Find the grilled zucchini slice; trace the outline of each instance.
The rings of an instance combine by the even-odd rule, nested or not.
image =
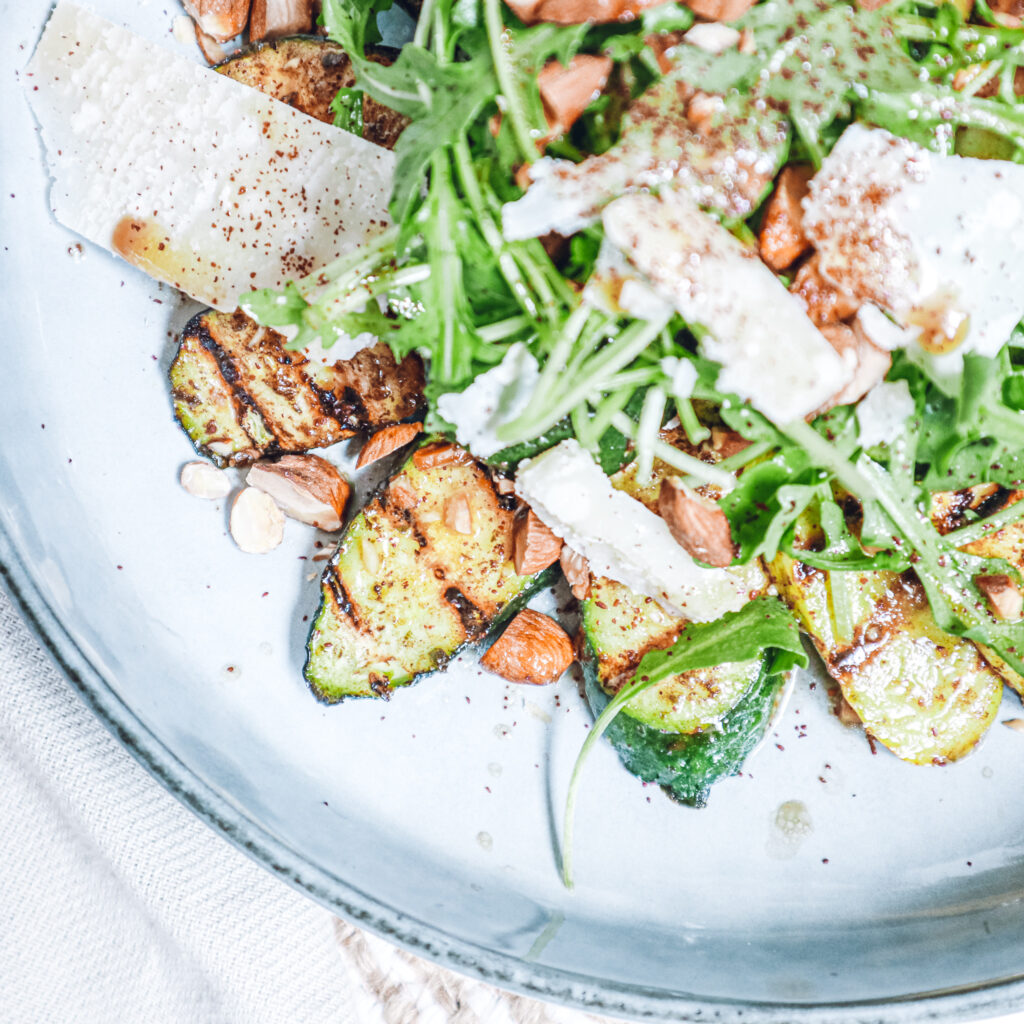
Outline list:
[[[769,572],[780,593],[815,644],[828,669],[869,734],[903,760],[917,764],[944,764],[969,754],[995,719],[1002,696],[1002,681],[973,643],[946,633],[934,623],[923,588],[912,572],[864,571],[830,572],[812,568],[781,552],[769,563]],[[807,515],[797,524],[796,548],[813,549],[823,541],[821,530]],[[843,587],[841,598],[851,610],[847,635],[843,635],[835,613],[835,590]]]
[[[269,454],[299,452],[332,444],[360,431],[382,427],[415,417],[422,405],[423,369],[419,357],[411,354],[399,364],[383,342],[359,352],[351,359],[330,364],[308,359],[302,352],[287,349],[283,335],[261,327],[239,310],[229,314],[209,311],[197,315],[186,325],[170,373],[175,414],[199,453],[211,457],[221,465],[243,465]]]
[[[783,679],[767,672],[765,656],[761,658],[682,673],[643,692],[626,704],[604,732],[626,768],[643,781],[656,783],[677,801],[697,807],[705,806],[711,786],[721,778],[736,774],[769,727]],[[582,602],[582,625],[585,639],[583,665],[588,700],[595,714],[600,714],[609,698],[631,679],[645,653],[672,645],[686,621],[668,614],[655,601],[609,579],[593,577],[589,596]]]
[[[470,458],[438,466],[417,466],[416,453],[351,523],[322,579],[320,607],[307,645],[306,678],[318,699],[331,703],[353,696],[388,697],[392,691],[444,666],[465,645],[482,640],[494,628],[516,613],[536,591],[554,581],[554,569],[530,576],[517,576],[512,561],[513,503],[499,497],[485,468]],[[447,502],[458,494],[469,500],[473,532],[463,535],[445,524]]]
[[[331,103],[340,89],[354,87],[355,76],[350,59],[343,49],[334,42],[316,36],[301,36],[253,44],[216,66],[215,70],[233,79],[263,92],[321,121],[332,123]],[[365,95],[362,102],[363,138],[385,148],[393,148],[408,119]],[[392,63],[398,51],[378,46],[367,53],[369,59],[385,64]]]

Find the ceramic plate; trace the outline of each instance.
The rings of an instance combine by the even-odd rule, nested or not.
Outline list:
[[[784,715],[742,776],[717,785],[707,810],[684,809],[629,776],[606,746],[589,763],[578,810],[577,889],[568,893],[560,883],[553,835],[571,766],[591,720],[571,680],[544,689],[508,687],[467,660],[386,702],[362,701],[326,708],[312,698],[301,676],[304,638],[317,601],[317,534],[290,522],[283,547],[264,557],[243,555],[226,534],[226,506],[191,499],[177,484],[178,468],[194,454],[172,419],[166,376],[176,334],[195,309],[128,266],[78,240],[50,218],[40,142],[14,72],[28,60],[47,12],[43,3],[4,4],[3,288],[5,337],[0,407],[0,559],[7,586],[80,693],[142,762],[201,817],[272,870],[340,914],[424,956],[503,986],[613,1014],[669,1020],[743,1016],[753,1021],[908,1021],[1006,1012],[1024,1003],[1024,810],[1020,798],[1022,735],[998,725],[970,758],[941,770],[908,767],[839,724],[813,675],[801,679]],[[173,50],[175,5],[108,3],[96,8]],[[1021,715],[1018,700],[1008,697],[1001,719]]]

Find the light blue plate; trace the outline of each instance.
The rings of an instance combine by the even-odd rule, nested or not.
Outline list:
[[[79,241],[49,217],[40,146],[13,71],[27,62],[46,13],[45,4],[3,4],[3,273],[6,299],[0,405],[0,569],[7,586],[78,692],[136,756],[200,817],[273,871],[341,915],[439,963],[513,989],[611,1014],[672,1020],[814,1021],[910,1021],[992,1015],[1024,1006],[1024,809],[1020,797],[1024,737],[998,724],[978,752],[949,769],[914,769],[881,752],[831,717],[823,685],[801,681],[786,713],[743,777],[720,784],[703,812],[680,808],[622,771],[612,750],[600,748],[589,765],[579,808],[576,891],[560,886],[552,830],[589,716],[571,681],[543,689],[507,687],[468,661],[386,703],[364,701],[327,709],[313,701],[301,677],[305,631],[316,602],[314,533],[290,522],[283,547],[264,557],[242,555],[227,537],[225,507],[192,499],[177,486],[177,472],[193,452],[172,420],[166,377],[174,336],[193,310],[128,266]],[[173,49],[172,18],[165,5],[103,2],[98,9]],[[1011,696],[1001,718],[1021,714]]]

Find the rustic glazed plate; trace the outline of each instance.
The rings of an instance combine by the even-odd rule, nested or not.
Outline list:
[[[787,710],[743,776],[718,785],[706,810],[681,808],[624,772],[611,749],[600,748],[588,766],[578,814],[576,890],[560,885],[554,835],[572,762],[591,720],[571,680],[540,690],[508,687],[467,660],[385,703],[365,701],[327,708],[314,701],[300,676],[307,622],[316,607],[317,534],[290,522],[283,547],[264,557],[243,555],[226,535],[226,507],[190,498],[177,484],[178,470],[194,453],[172,419],[166,376],[176,334],[194,309],[135,270],[75,238],[50,218],[41,146],[14,72],[28,61],[47,13],[45,3],[4,4],[3,282],[5,343],[0,393],[0,571],[31,623],[80,694],[135,755],[197,814],[271,870],[338,913],[426,957],[503,986],[610,1014],[668,1020],[841,1021],[909,1021],[993,1015],[1024,1005],[1024,805],[1019,798],[1024,738],[999,724],[974,754],[950,768],[909,768],[837,722],[813,673],[799,680]],[[174,5],[106,3],[98,11],[173,49]],[[1001,719],[1021,715],[1018,700],[1008,696]]]

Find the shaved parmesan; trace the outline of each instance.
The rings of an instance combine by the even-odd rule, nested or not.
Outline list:
[[[247,290],[262,287],[279,288],[345,253],[385,226],[394,162],[392,154],[347,132],[315,120],[248,87],[161,48],[72,4],[62,1],[52,15],[24,77],[29,99],[41,125],[53,182],[51,205],[56,219],[96,244],[115,252],[153,276],[218,309],[232,310]]]

